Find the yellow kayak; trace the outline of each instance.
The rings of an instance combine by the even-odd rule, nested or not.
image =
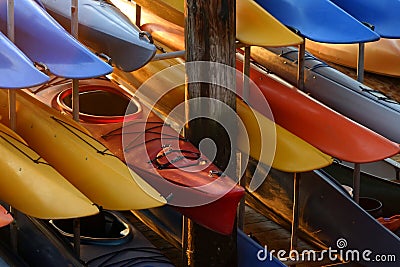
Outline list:
[[[127,166],[108,151],[104,146],[88,135],[86,130],[73,120],[67,118],[24,92],[17,92],[17,119],[16,132],[20,134],[25,141],[47,161],[62,175],[94,203],[106,209],[115,210],[144,209],[163,205],[166,201],[158,192],[137,175],[129,170]],[[7,94],[4,90],[0,90],[0,115],[4,121],[8,116]]]
[[[236,0],[236,37],[240,42],[251,45],[266,46],[286,46],[299,44],[303,42],[302,38],[291,31],[256,3],[252,0]],[[184,0],[157,0],[152,1],[146,0],[136,0],[135,2],[150,12],[175,24],[180,26],[184,26]],[[133,20],[135,17],[135,7],[129,2],[125,0],[111,0],[112,3],[119,8],[126,15]],[[148,17],[144,14],[143,19],[143,23],[155,22],[153,21],[148,21]]]
[[[321,168],[332,164],[332,158],[273,122],[268,118],[246,105],[239,99],[237,99],[237,113],[245,125],[247,133],[239,132],[238,143],[239,150],[246,151],[250,142],[250,156],[259,161],[267,165],[286,172],[303,172]],[[159,75],[150,83],[146,82],[146,90],[141,90],[135,94],[145,102],[151,102],[152,99],[158,99],[161,95],[162,97],[155,107],[158,112],[164,115],[168,115],[176,106],[184,101],[184,86],[179,86],[170,91],[165,94],[165,88],[172,84],[184,84],[185,72],[183,61],[179,59],[167,59],[169,60],[155,61],[151,62],[139,70],[130,73],[121,71],[115,69],[111,76],[120,83],[125,84],[129,91],[139,87],[156,73],[169,67],[177,65],[177,67],[161,76]],[[185,119],[182,113],[180,118],[173,117],[179,124]],[[275,144],[266,143],[271,140],[275,140]]]
[[[71,218],[87,216],[98,213],[98,208],[84,195],[65,179],[23,141],[23,139],[7,127],[0,123],[0,148],[2,159],[0,162],[1,175],[0,173],[0,199],[20,211],[31,216],[44,219],[52,219]]]
[[[388,39],[382,38],[375,42],[370,42],[365,44],[365,50],[364,69],[369,72],[389,76],[400,77],[400,39]],[[306,49],[318,58],[351,68],[357,68],[357,64],[358,44],[331,44],[319,43],[308,40],[306,42]]]

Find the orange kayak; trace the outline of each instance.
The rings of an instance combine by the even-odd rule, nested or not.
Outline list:
[[[365,71],[382,75],[400,77],[400,39],[390,39],[382,38],[378,41],[365,44],[365,54],[364,65]],[[358,44],[333,44],[319,43],[308,40],[306,42],[306,49],[318,58],[348,67],[357,68],[357,64]]]

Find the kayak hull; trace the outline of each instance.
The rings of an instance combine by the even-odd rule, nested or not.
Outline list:
[[[61,77],[81,79],[100,76],[110,73],[112,70],[111,66],[101,60],[75,39],[68,33],[47,13],[43,10],[41,6],[34,1],[26,0],[22,0],[15,3],[15,44],[33,61],[37,63],[45,64],[50,71],[54,74]],[[0,28],[3,32],[7,32],[7,0],[0,0]]]
[[[302,38],[295,34],[257,4],[253,1],[249,0],[238,0],[236,3],[236,38],[241,42],[245,44],[265,46],[272,46],[295,45],[303,42]],[[140,0],[135,2],[140,5],[146,10],[177,25],[184,27],[184,0],[168,0],[152,1],[150,5],[145,1]],[[125,0],[111,0],[117,6]],[[133,17],[134,13],[129,14],[126,12],[126,16]]]
[[[365,44],[364,61],[364,70],[368,72],[389,76],[398,77],[400,76],[400,40],[396,39],[388,39],[382,38],[378,41]],[[357,68],[358,61],[357,57],[358,53],[358,44],[326,44],[307,41],[306,44],[306,49],[320,59],[355,69]]]
[[[75,255],[71,241],[73,240],[66,232],[54,227],[54,224],[44,220],[38,220],[22,214],[18,217],[18,251],[21,258],[30,266],[41,266],[45,267],[58,266],[99,266],[107,264],[118,266],[128,263],[143,267],[147,266],[164,267],[170,267],[175,266],[156,248],[125,218],[119,213],[111,211],[102,211],[102,217],[88,218],[81,220],[82,233],[80,251],[81,257],[79,260]],[[7,228],[0,232],[2,242],[9,241],[9,232]],[[121,233],[115,233],[120,229],[123,229],[123,238],[116,237],[121,235]],[[64,223],[72,223],[72,221],[68,221]]]
[[[163,205],[166,201],[160,194],[146,183],[137,175],[129,171],[125,164],[110,153],[106,153],[107,149],[91,137],[84,128],[75,122],[23,92],[19,91],[17,95],[17,114],[16,132],[20,134],[32,148],[36,151],[62,175],[96,205],[115,210],[126,210],[138,208],[146,208]],[[0,92],[0,114],[5,121],[8,116],[8,110],[7,95],[4,90]]]
[[[300,2],[293,0],[256,0],[256,2],[272,15],[278,19],[282,23],[298,32],[302,37],[319,42],[328,43],[355,43],[375,41],[379,39],[379,35],[374,32],[357,20],[331,2],[327,0],[317,2],[310,0]]]
[[[373,255],[382,254],[388,255],[395,254],[397,259],[399,251],[395,249],[400,243],[400,238],[388,230],[352,200],[350,196],[341,185],[323,171],[316,171],[299,174],[300,183],[299,200],[299,227],[302,237],[323,249],[329,247],[337,249],[337,240],[343,237],[347,242],[347,246],[341,248],[344,254],[347,249],[356,249],[361,252],[367,249],[373,251]],[[293,184],[292,180],[293,174],[285,173],[272,169],[269,173],[268,178],[257,191],[253,192],[250,197],[246,199],[248,204],[263,214],[290,229],[292,220],[293,194]],[[381,266],[376,262],[361,259],[358,263],[368,266]],[[396,262],[389,262],[387,266],[396,266]]]
[[[98,213],[98,210],[91,201],[56,171],[34,151],[14,132],[2,124],[0,124],[0,150],[2,155],[6,160],[0,161],[0,167],[2,171],[0,182],[0,199],[10,204],[14,208],[25,213],[38,218],[72,218],[91,215]]]
[[[78,39],[94,50],[99,54],[104,54],[111,58],[111,62],[117,67],[124,71],[133,71],[148,63],[153,57],[156,51],[156,47],[147,38],[138,27],[133,24],[116,8],[108,3],[92,0],[83,0],[79,2],[79,28]],[[49,14],[53,16],[68,32],[71,28],[70,4],[68,1],[46,0],[41,0]],[[106,19],[107,23],[103,23]]]
[[[335,110],[361,124],[395,142],[400,142],[400,130],[397,126],[400,122],[400,105],[377,91],[352,79],[344,74],[334,69],[325,63],[312,56],[307,56],[305,72],[305,91],[314,98]],[[293,63],[297,60],[297,49],[292,48],[268,49],[254,47],[252,54],[253,58],[269,70],[278,75],[292,84],[296,83],[297,64]]]
[[[149,210],[135,211],[134,214],[139,217],[147,225],[154,231],[175,246],[179,248],[181,247],[182,237],[182,216],[178,213],[166,206],[166,207],[150,209]],[[239,267],[251,267],[272,266],[276,267],[281,266],[281,267],[286,266],[274,257],[263,247],[242,231],[238,229],[237,232],[237,248],[238,252],[237,265]],[[262,257],[266,256],[264,261],[257,258],[259,251],[263,251]]]
[[[24,88],[38,85],[48,81],[48,77],[44,74],[36,69],[31,61],[9,40],[0,32],[0,59],[0,78],[1,76],[0,84],[0,88],[9,89],[13,89]],[[22,72],[25,75],[21,75]]]

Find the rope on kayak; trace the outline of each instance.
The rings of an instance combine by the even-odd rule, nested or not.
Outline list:
[[[109,149],[105,147],[97,140],[93,137],[87,134],[81,130],[74,126],[64,121],[53,116],[50,117],[70,132],[96,151],[98,153],[102,155],[108,156],[112,156],[117,158],[115,155],[110,152],[106,152],[110,150]],[[75,130],[84,135],[95,143],[104,148],[105,149],[101,150],[97,148],[96,147],[81,136],[72,130],[71,129],[71,128]]]
[[[134,266],[139,264],[150,263],[163,263],[168,264],[168,263],[172,264],[157,248],[151,247],[132,247],[128,248],[125,248],[98,256],[89,260],[85,262],[86,265],[95,264],[100,267],[117,266]],[[151,255],[146,256],[142,256],[134,257],[126,259],[118,260],[114,261],[115,258],[124,254],[128,253],[130,252],[147,253]]]
[[[177,149],[173,149],[171,148],[157,156],[149,162],[155,164],[159,170],[168,169],[173,169],[178,168],[173,165],[173,164],[178,162],[184,159],[187,159],[194,160],[196,163],[189,164],[185,166],[179,166],[179,168],[185,168],[199,165],[199,161],[202,155],[198,152],[186,150]],[[160,163],[159,160],[165,157],[169,154],[174,153],[172,152],[176,152],[181,154],[179,155],[173,159],[168,161],[167,163]]]
[[[48,81],[48,82],[40,86],[36,89],[30,91],[34,94],[36,94],[43,90],[48,89],[49,86],[53,86],[65,84],[71,81],[65,78],[61,78],[56,76],[52,78]]]
[[[30,155],[23,150],[21,149],[9,140],[2,135],[0,133],[0,138],[1,138],[17,150],[23,155],[25,156],[33,162],[37,164],[42,164],[50,166],[52,166],[47,162],[30,147],[26,144],[22,142],[16,138],[3,131],[0,130],[1,133],[12,139],[20,144],[33,152],[35,152],[33,153],[39,156],[36,158],[31,157]]]

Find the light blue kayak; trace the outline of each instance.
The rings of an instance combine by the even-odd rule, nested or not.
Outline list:
[[[38,85],[44,83],[50,78],[35,68],[32,62],[5,36],[0,32],[0,88],[11,89],[16,89],[30,87]]]
[[[82,79],[100,76],[110,73],[113,68],[103,61],[75,39],[67,32],[39,5],[35,1],[29,0],[19,0],[15,2],[15,43],[32,61],[45,64],[50,71],[57,76],[68,78]],[[0,27],[1,31],[6,32],[7,24],[7,0],[0,0]]]
[[[131,72],[147,64],[153,57],[156,51],[156,47],[146,35],[123,14],[120,10],[104,1],[90,0],[79,0],[78,12],[79,28],[79,40],[94,50],[98,53],[104,54],[111,58],[111,62],[118,68],[124,71]],[[35,0],[42,2],[46,9],[65,29],[70,30],[71,26],[71,1],[63,0]]]
[[[368,23],[373,26],[376,33],[385,38],[400,38],[400,21],[399,17],[400,7],[400,1],[398,0],[330,0],[334,3],[354,17],[358,20],[362,22]]]
[[[289,27],[298,31],[301,36],[318,42],[331,43],[356,43],[374,41],[379,39],[379,35],[374,32],[357,20],[328,0],[300,0],[254,0],[267,11],[275,17],[282,23]]]

